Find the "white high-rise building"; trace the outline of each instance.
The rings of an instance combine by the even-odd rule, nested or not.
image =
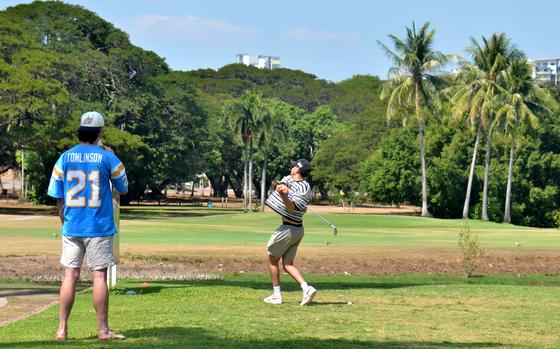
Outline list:
[[[270,69],[268,70],[279,68],[281,67],[281,61],[279,57],[260,55],[238,54],[236,59],[236,63],[241,64],[254,66],[260,69]]]
[[[532,78],[538,81],[547,82],[557,85],[559,81],[560,58],[546,58],[544,59],[530,59],[529,62],[532,66]]]

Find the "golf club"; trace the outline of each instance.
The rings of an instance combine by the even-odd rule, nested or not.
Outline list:
[[[338,232],[337,229],[337,227],[333,224],[332,224],[328,221],[321,215],[317,212],[313,210],[309,207],[308,206],[308,210],[314,213],[315,214],[325,222],[325,223],[329,224],[332,229],[333,227],[333,235],[335,235],[336,236]]]

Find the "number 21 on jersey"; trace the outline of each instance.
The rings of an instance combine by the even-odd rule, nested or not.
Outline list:
[[[66,175],[66,181],[71,182],[77,179],[77,182],[67,191],[65,203],[67,207],[85,207],[87,202],[87,206],[91,208],[97,208],[101,206],[100,195],[100,190],[99,183],[100,179],[99,174],[99,170],[92,170],[87,174],[81,170],[69,170]],[[89,183],[90,185],[90,197],[86,199],[86,195],[80,195],[86,188]]]

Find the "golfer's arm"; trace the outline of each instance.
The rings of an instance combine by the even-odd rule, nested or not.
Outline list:
[[[63,224],[64,220],[64,199],[57,199],[57,208],[59,217],[62,224]]]
[[[280,196],[286,208],[289,212],[292,212],[296,210],[294,203],[289,199],[287,194],[285,193],[280,193]]]

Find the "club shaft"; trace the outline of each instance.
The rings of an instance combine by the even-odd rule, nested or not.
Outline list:
[[[330,225],[331,226],[332,226],[334,225],[327,220],[321,215],[317,212],[313,210],[309,207],[308,206],[308,210],[309,210],[315,214],[320,218],[326,223]]]

